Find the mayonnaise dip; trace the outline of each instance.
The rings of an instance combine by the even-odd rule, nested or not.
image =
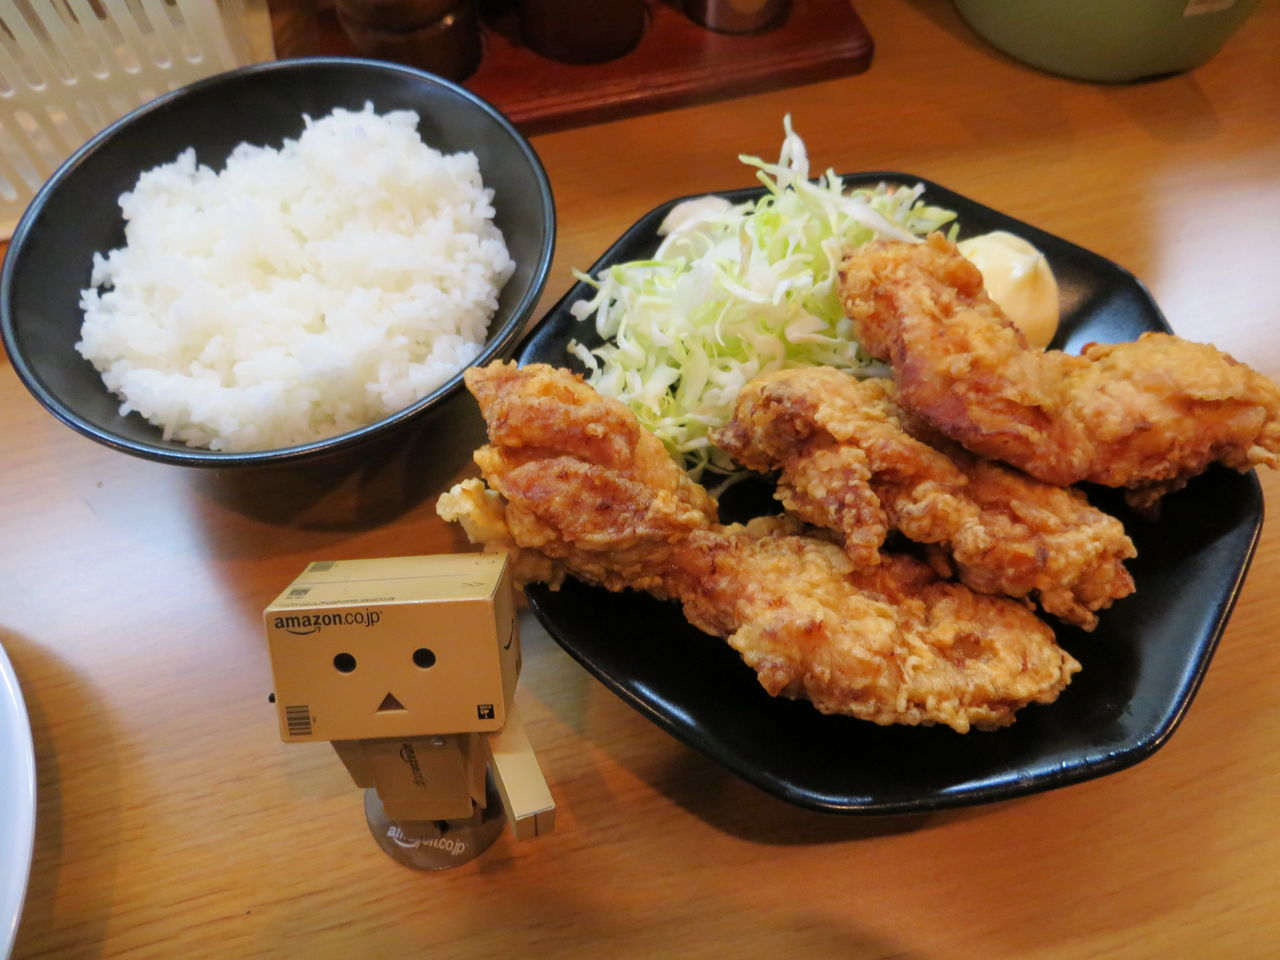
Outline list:
[[[1041,252],[1026,240],[1006,231],[996,231],[959,242],[957,247],[982,273],[987,293],[1013,323],[1022,330],[1031,346],[1044,349],[1052,340],[1059,324],[1059,304],[1057,282],[1047,261]]]

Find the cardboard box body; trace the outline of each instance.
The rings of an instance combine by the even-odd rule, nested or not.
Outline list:
[[[333,746],[358,787],[376,789],[388,818],[399,821],[430,820],[454,820],[470,817],[476,808],[485,806],[485,775],[490,755],[480,733],[455,735],[434,735],[421,737],[334,741]]]
[[[503,728],[521,665],[514,599],[505,554],[458,554],[312,563],[263,613],[270,651],[281,737],[286,741],[353,740],[494,731]]]

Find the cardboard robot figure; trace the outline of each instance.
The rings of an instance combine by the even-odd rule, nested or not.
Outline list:
[[[461,554],[312,563],[265,611],[280,732],[286,742],[329,740],[358,787],[365,788],[366,818],[379,845],[398,861],[427,870],[454,866],[476,857],[496,839],[508,819],[518,840],[552,832],[555,806],[515,708],[513,696],[521,663],[516,609],[505,554]]]

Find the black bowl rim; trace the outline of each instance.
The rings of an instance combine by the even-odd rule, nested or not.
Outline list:
[[[10,304],[12,277],[29,233],[33,230],[49,197],[70,174],[123,128],[193,91],[227,83],[246,75],[323,68],[402,74],[425,84],[446,89],[469,103],[498,123],[534,173],[547,234],[532,274],[533,282],[494,336],[470,365],[482,365],[509,351],[518,341],[547,284],[556,241],[556,215],[553,193],[544,165],[528,140],[500,110],[481,97],[452,81],[413,67],[368,58],[325,56],[289,58],[242,66],[197,80],[161,95],[129,111],[88,140],[55,170],[33,197],[12,234],[0,276],[0,337],[15,371],[25,386],[51,414],[83,435],[119,451],[157,462],[199,467],[221,467],[291,463],[327,455],[373,439],[418,416],[462,389],[464,368],[427,395],[405,408],[357,429],[309,443],[258,451],[224,452],[193,447],[188,450],[161,448],[128,439],[89,423],[46,388],[17,347]]]

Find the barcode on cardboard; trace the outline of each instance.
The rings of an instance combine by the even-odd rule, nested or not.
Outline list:
[[[288,735],[293,736],[309,736],[312,732],[311,720],[308,705],[285,706],[285,716]]]
[[[336,561],[317,561],[312,563],[307,567],[307,572],[319,573],[329,571],[336,565]]]

